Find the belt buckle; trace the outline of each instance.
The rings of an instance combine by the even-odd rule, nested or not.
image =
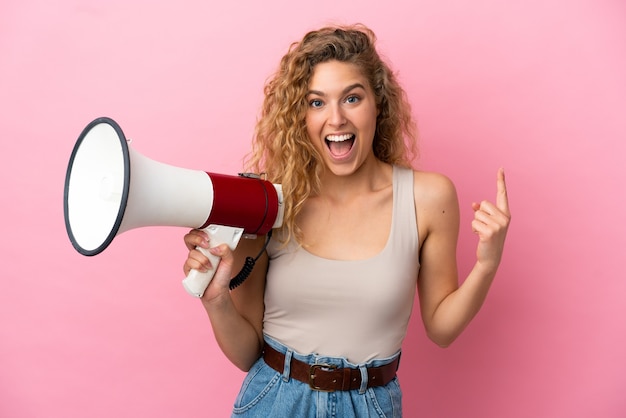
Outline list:
[[[326,392],[334,392],[336,389],[325,389],[321,388],[315,383],[315,379],[316,375],[315,374],[317,370],[325,370],[323,369],[332,370],[336,370],[338,366],[330,364],[314,364],[310,366],[309,373],[309,384],[310,388],[317,391]]]

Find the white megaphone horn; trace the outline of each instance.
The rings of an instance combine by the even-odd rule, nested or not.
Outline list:
[[[103,117],[94,120],[86,126],[75,144],[67,170],[64,193],[64,213],[67,232],[74,248],[83,255],[94,256],[107,248],[115,236],[131,229],[149,226],[175,226],[203,229],[209,234],[211,247],[226,243],[234,250],[243,235],[263,235],[282,225],[284,209],[282,187],[255,176],[230,176],[176,167],[151,160],[131,149],[120,127],[113,119]],[[193,269],[183,281],[184,288],[193,296],[201,297],[212,278],[220,259],[202,248],[198,248],[210,259],[213,267],[206,274]]]

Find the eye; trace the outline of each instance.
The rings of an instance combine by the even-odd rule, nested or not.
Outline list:
[[[345,100],[346,103],[351,104],[355,104],[359,102],[361,98],[355,95],[349,95]]]
[[[319,108],[323,106],[323,104],[322,100],[318,99],[311,99],[309,102],[309,106],[313,108]]]

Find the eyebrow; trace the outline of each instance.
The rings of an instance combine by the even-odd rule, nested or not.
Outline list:
[[[360,83],[355,83],[353,84],[348,86],[342,91],[341,95],[343,95],[349,92],[354,89],[359,88],[365,90],[365,87]],[[325,93],[320,91],[314,90],[309,90],[306,95],[308,95],[307,96],[312,94],[321,96],[325,96]]]

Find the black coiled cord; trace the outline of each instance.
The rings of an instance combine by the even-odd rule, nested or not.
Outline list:
[[[261,250],[258,255],[254,258],[248,256],[245,260],[244,265],[240,271],[235,277],[231,279],[229,286],[230,290],[232,290],[241,285],[248,277],[252,271],[254,267],[256,262],[261,256],[266,249],[269,243],[272,233],[271,229],[267,234],[266,242]]]

